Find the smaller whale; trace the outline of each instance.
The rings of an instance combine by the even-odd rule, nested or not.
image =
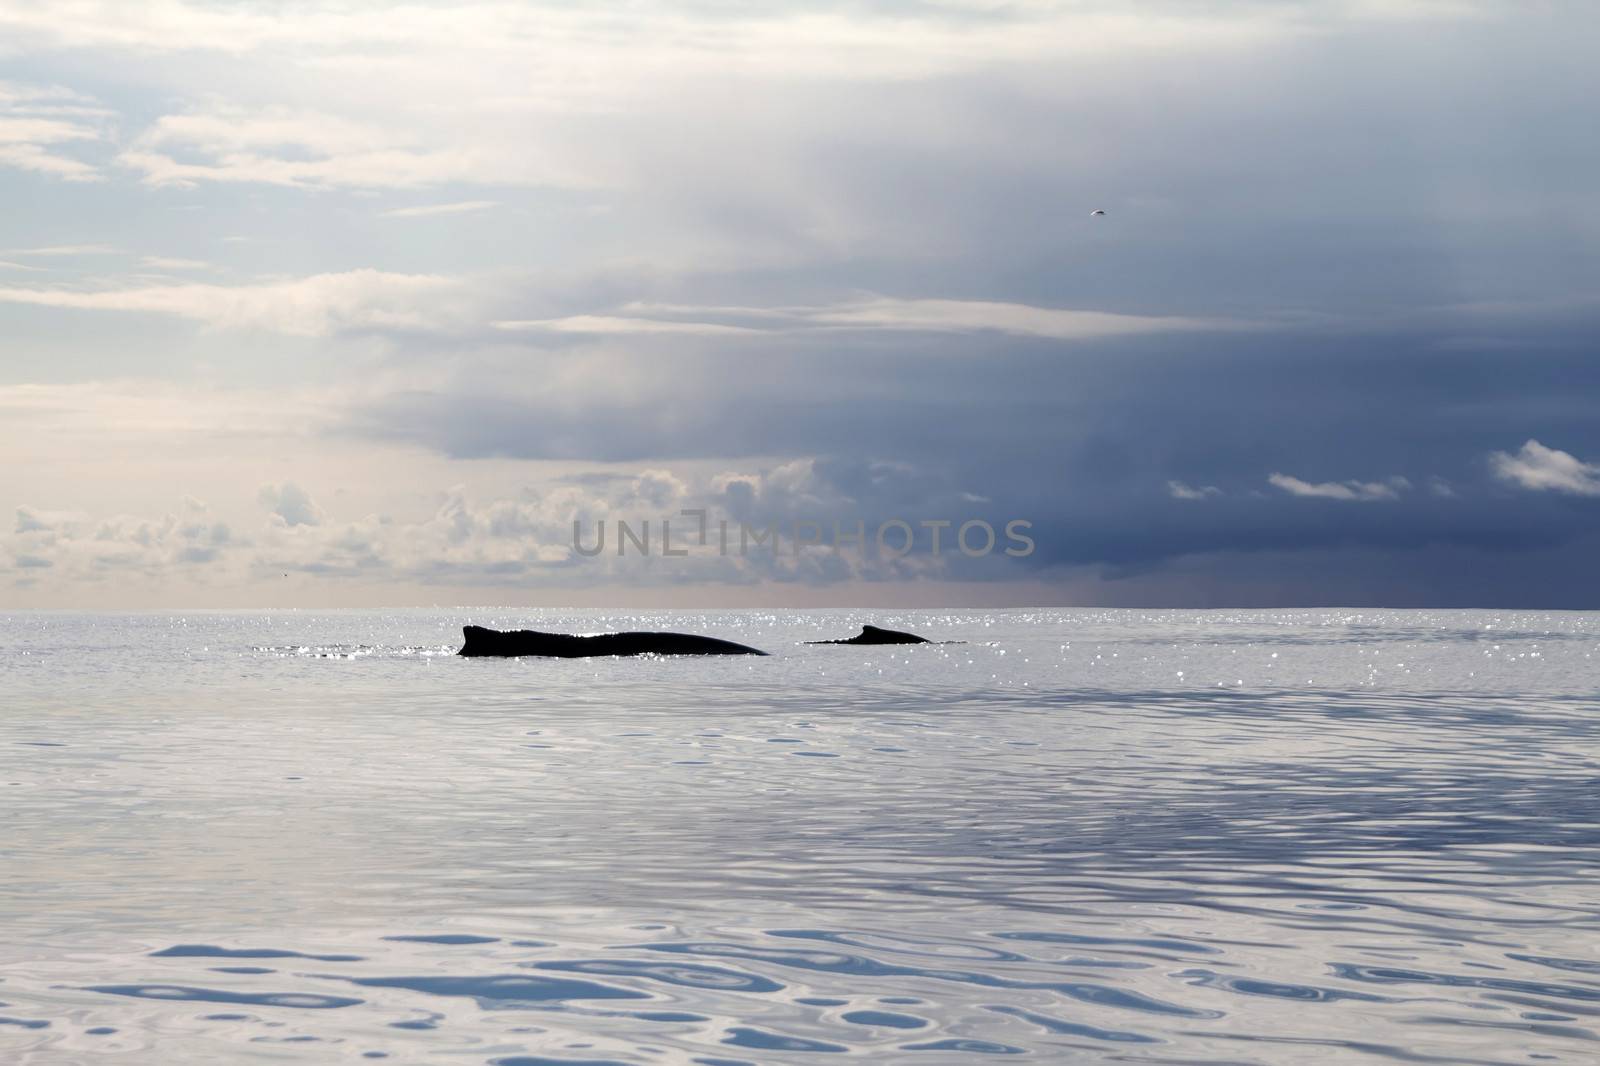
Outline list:
[[[864,625],[861,634],[852,638],[835,640],[804,642],[810,644],[861,645],[912,644],[933,643],[925,638],[910,633],[885,629],[870,625]]]
[[[535,656],[573,658],[606,656],[667,655],[767,655],[763,651],[729,641],[699,635],[667,632],[623,632],[585,636],[524,630],[501,631],[470,625],[463,627],[464,643],[458,655],[472,657],[504,657]]]

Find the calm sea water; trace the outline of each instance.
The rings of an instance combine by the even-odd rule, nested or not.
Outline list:
[[[1331,1063],[1600,1062],[1600,615],[1463,612],[817,612],[672,614],[420,610],[416,611],[0,615],[0,1062],[29,1064],[442,1062],[467,1064],[904,1062]],[[466,622],[572,630],[671,627],[765,647],[772,658],[488,661],[453,657]],[[967,643],[895,648],[804,647],[798,641],[851,634],[865,620]]]

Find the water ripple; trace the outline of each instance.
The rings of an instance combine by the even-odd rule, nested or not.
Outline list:
[[[319,1010],[344,1008],[364,1003],[362,999],[298,992],[254,993],[186,986],[149,984],[145,985],[109,985],[87,986],[84,991],[113,995],[155,1000],[209,1002]]]
[[[365,987],[401,989],[437,996],[473,998],[485,1009],[503,1009],[526,1003],[561,1002],[579,1000],[649,998],[646,994],[618,987],[590,982],[511,974],[463,977],[447,976],[414,976],[347,978],[351,983]]]

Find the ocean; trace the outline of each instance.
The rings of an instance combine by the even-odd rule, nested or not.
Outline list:
[[[1600,1047],[1600,614],[1454,611],[896,611],[664,612],[420,609],[155,613],[0,613],[0,1062],[21,1064],[422,1063],[497,1064],[975,1063],[1596,1063]],[[690,630],[766,648],[769,658],[490,660],[454,657],[465,622],[501,628]],[[801,641],[853,635],[864,621],[960,643],[878,647],[806,646]]]

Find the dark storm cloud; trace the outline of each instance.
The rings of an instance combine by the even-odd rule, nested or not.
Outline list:
[[[1430,589],[1456,603],[1494,585],[1491,575],[1464,574],[1436,560],[1507,559],[1548,599],[1600,595],[1600,568],[1573,571],[1570,549],[1598,528],[1600,499],[1526,488],[1494,473],[1489,459],[1533,439],[1582,459],[1600,459],[1600,367],[1590,338],[1600,335],[1600,316],[1583,309],[1533,315],[1511,308],[1430,312],[1409,328],[1331,328],[1129,338],[1070,343],[981,335],[835,334],[823,341],[667,340],[654,359],[614,359],[615,390],[600,381],[577,403],[570,388],[544,397],[506,381],[392,398],[364,413],[357,431],[415,441],[460,457],[500,456],[656,464],[716,458],[739,468],[764,457],[817,456],[815,475],[829,484],[828,509],[805,517],[1033,520],[1039,549],[1024,564],[1036,571],[1089,566],[1118,579],[1160,575],[1190,556],[1220,559],[1211,573],[1236,572],[1248,589],[1251,558],[1299,583],[1304,596],[1337,603],[1350,575],[1325,572],[1330,559],[1435,558],[1433,565],[1401,567],[1417,600]],[[1283,484],[1330,485],[1346,499],[1299,496],[1269,481],[1275,474]],[[562,361],[596,357],[550,350],[527,358],[559,378]],[[992,563],[955,560],[954,574],[997,575]],[[1200,499],[1175,498],[1172,481],[1217,489]],[[1464,334],[1494,341],[1464,348],[1447,342]],[[1373,493],[1338,488],[1348,482],[1377,487]]]
[[[1333,560],[1413,560],[1367,572],[1404,572],[1442,596],[1494,582],[1481,562],[1462,574],[1417,558],[1515,560],[1525,578],[1600,595],[1600,582],[1556,557],[1589,533],[1595,501],[1526,489],[1493,475],[1489,456],[1534,440],[1582,459],[1600,459],[1600,378],[1592,345],[1600,315],[1586,299],[1600,279],[1593,186],[1600,150],[1585,131],[1593,78],[1582,42],[1558,10],[1483,10],[1481,19],[1342,21],[1253,45],[1075,55],[1073,62],[848,86],[790,86],[751,109],[772,125],[740,130],[741,166],[727,168],[694,136],[652,194],[696,224],[760,247],[772,241],[809,250],[795,265],[642,279],[617,302],[772,305],[835,301],[848,288],[907,296],[1253,321],[1262,328],[1063,341],[990,332],[838,331],[805,336],[546,338],[513,360],[484,360],[436,392],[391,396],[359,414],[357,432],[425,444],[449,454],[656,464],[820,457],[867,516],[947,510],[976,497],[989,515],[1030,517],[1044,530],[1030,567],[1093,567],[1131,581],[1203,556],[1241,580],[1295,577],[1307,597],[1335,601],[1350,582]],[[539,315],[605,315],[615,308],[544,305]],[[861,481],[872,463],[893,464],[900,476]],[[1175,498],[1171,483],[1194,486],[1198,499]],[[758,329],[749,315],[719,322]]]

